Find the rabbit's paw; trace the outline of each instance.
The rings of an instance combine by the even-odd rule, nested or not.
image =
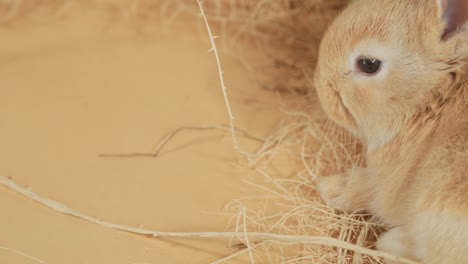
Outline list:
[[[380,236],[378,240],[376,245],[377,249],[391,254],[398,257],[403,257],[408,258],[410,246],[410,240],[407,236],[405,232],[400,228],[396,227],[396,228],[391,229]],[[387,259],[383,262],[386,264],[396,264],[401,262],[391,261]]]
[[[348,206],[349,201],[346,201],[345,194],[345,182],[342,175],[333,175],[331,176],[317,177],[316,181],[317,190],[322,198],[327,204],[329,206],[340,211],[349,212],[349,204]]]

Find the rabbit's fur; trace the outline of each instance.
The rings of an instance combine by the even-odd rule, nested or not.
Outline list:
[[[331,25],[321,44],[318,63],[315,74],[315,84],[322,106],[330,118],[355,134],[367,144],[367,168],[352,168],[347,174],[317,178],[317,184],[320,194],[331,206],[344,211],[368,210],[393,227],[378,240],[377,247],[381,250],[426,263],[451,263],[455,264],[468,263],[468,106],[468,0],[356,0]],[[356,60],[360,55],[382,60],[380,71],[374,75],[362,74],[357,67]]]

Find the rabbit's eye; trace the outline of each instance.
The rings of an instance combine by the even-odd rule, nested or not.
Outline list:
[[[368,75],[372,75],[376,74],[380,70],[381,62],[380,60],[376,59],[363,57],[359,57],[356,62],[356,65],[359,71],[363,73]]]

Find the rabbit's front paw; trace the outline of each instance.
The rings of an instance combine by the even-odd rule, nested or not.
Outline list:
[[[376,245],[377,249],[391,254],[398,257],[402,257],[409,258],[410,256],[410,251],[411,246],[409,236],[408,238],[406,234],[400,227],[396,227],[391,229],[383,234],[378,240]],[[385,259],[384,262],[386,264],[396,264],[401,262]]]
[[[349,212],[349,202],[351,201],[346,201],[345,196],[345,182],[343,176],[339,175],[333,175],[331,176],[323,176],[319,177],[315,180],[318,191],[321,197],[327,204],[327,205],[340,211]]]

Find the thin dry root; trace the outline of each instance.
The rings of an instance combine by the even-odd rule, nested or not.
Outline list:
[[[173,131],[166,135],[156,144],[151,153],[133,153],[111,154],[100,154],[99,157],[115,157],[119,158],[134,157],[157,157],[167,144],[177,135],[181,132],[189,130],[218,130],[231,131],[231,127],[227,125],[222,124],[220,125],[209,125],[187,126],[181,127]],[[249,139],[263,143],[267,140],[261,137],[255,136],[242,129],[234,128],[234,132],[239,135]]]
[[[211,29],[204,11],[202,2],[199,0],[197,0],[198,5],[208,33],[212,47],[209,52],[213,52],[215,57],[218,70],[220,83],[226,106],[229,117],[231,130],[231,134],[235,150],[242,152],[239,145],[236,135],[235,131],[234,118],[231,108],[223,76],[223,72],[218,52],[214,39],[218,37],[213,35]]]
[[[15,249],[10,248],[2,246],[0,246],[0,249],[3,250],[11,252],[15,254],[20,255],[36,262],[43,264],[48,264],[48,263],[38,258],[34,257],[30,255]]]

